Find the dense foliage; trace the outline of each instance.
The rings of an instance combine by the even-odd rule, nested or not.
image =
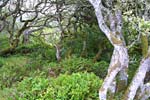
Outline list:
[[[122,98],[126,93],[132,84],[134,78],[137,74],[143,62],[150,57],[150,49],[148,50],[150,39],[150,19],[149,13],[150,9],[150,2],[147,0],[137,0],[137,2],[125,0],[118,1],[110,0],[0,0],[0,100],[99,100],[98,92],[100,87],[104,86],[107,79],[111,76],[116,76],[116,79],[112,79],[108,82],[115,80],[117,84],[115,91],[115,96],[108,91],[108,95],[107,99],[122,100]],[[125,69],[125,73],[127,72],[128,80],[127,82],[122,81],[121,86],[125,83],[128,84],[122,88],[124,89],[119,91],[119,81],[120,77],[123,73],[121,68],[115,74],[108,74],[123,66],[127,60],[128,64]],[[143,80],[141,87],[137,88],[138,92],[145,91],[140,88],[150,81],[150,74],[148,69]],[[96,2],[101,1],[100,5],[102,6],[99,10],[101,13],[96,14],[95,8],[90,1]],[[124,53],[118,53],[123,50],[127,50],[127,59],[121,64],[117,62],[122,60]],[[99,20],[97,16],[101,14],[103,18]],[[110,28],[110,32],[105,32],[105,30]],[[120,11],[121,16],[116,14]],[[117,48],[125,47],[122,50]],[[135,100],[144,100],[139,98]],[[105,85],[109,87],[109,83]],[[101,28],[104,24],[106,26]],[[150,86],[146,88],[150,88]]]
[[[14,87],[13,87],[11,91],[12,93],[10,94],[6,94],[9,95],[7,98],[7,99],[12,100],[28,100],[26,99],[33,100],[54,100],[79,100],[90,99],[94,99],[94,100],[98,99],[98,93],[97,88],[99,88],[102,82],[97,76],[92,73],[74,73],[71,75],[66,75],[66,74],[58,76],[57,78],[51,78],[53,77],[48,78],[42,77],[42,75],[40,76],[25,78]]]

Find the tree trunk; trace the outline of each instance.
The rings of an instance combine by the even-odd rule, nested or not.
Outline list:
[[[71,48],[68,48],[67,52],[65,56],[65,57],[70,58],[71,58],[73,51],[74,50],[70,47]]]
[[[61,60],[61,46],[59,45],[55,45],[56,51],[56,58],[59,63]]]
[[[116,89],[117,88],[114,88],[115,82],[115,78],[118,73],[122,70],[128,67],[128,55],[127,48],[123,46],[115,46],[112,57],[111,62],[109,67],[107,76],[106,77],[100,90],[99,91],[99,96],[100,100],[105,100],[107,99],[107,95],[108,89],[112,89],[110,90],[115,93]],[[126,77],[122,76],[124,77],[121,77],[122,81],[126,81],[127,80],[127,74],[125,74]],[[113,82],[114,85],[112,86],[111,86]],[[127,84],[126,82],[124,83]]]
[[[124,96],[124,100],[133,100],[135,97],[137,93],[137,91],[141,86],[141,90],[140,92],[142,93],[138,93],[141,95],[137,96],[137,98],[141,98],[140,100],[142,100],[143,97],[145,100],[147,100],[144,98],[150,97],[145,94],[146,92],[150,92],[146,90],[148,89],[144,89],[145,87],[144,80],[146,76],[146,73],[150,71],[150,46],[148,49],[148,39],[147,35],[142,35],[141,38],[142,52],[143,58],[137,71],[131,83],[130,84],[130,85],[127,90],[125,95]]]
[[[102,52],[105,48],[105,46],[104,46],[106,41],[104,41],[102,40],[99,44],[98,49],[99,49],[94,58],[93,57],[93,62],[95,62],[99,60],[101,56]]]
[[[149,96],[150,98],[150,83],[148,83],[144,84],[144,85],[140,87],[141,92],[138,96],[137,100],[146,100],[150,99]]]
[[[102,48],[99,48],[99,50],[95,56],[93,60],[93,62],[96,62],[100,57],[102,52]]]
[[[28,44],[29,42],[29,33],[25,33],[24,32],[23,37],[22,43],[24,44]]]
[[[83,46],[82,51],[80,55],[82,56],[80,57],[86,57],[87,55],[87,44],[85,40],[83,42]]]
[[[116,92],[116,87],[116,83],[115,78],[118,73],[120,73],[118,86],[117,86],[119,89],[117,89],[118,91],[121,88],[126,86],[127,84],[127,80],[128,76],[126,71],[128,67],[129,57],[128,59],[128,54],[126,46],[122,33],[122,14],[120,10],[117,10],[113,12],[110,11],[102,5],[102,1],[100,0],[89,0],[90,2],[93,6],[95,10],[95,12],[98,22],[99,27],[104,33],[106,35],[108,39],[114,47],[113,55],[112,56],[108,71],[108,73],[104,81],[100,90],[99,91],[99,99],[101,100],[105,100],[107,99],[107,95],[108,89],[112,92],[110,93],[113,94]],[[108,17],[109,14],[109,21],[110,25],[109,26],[106,24],[106,20]],[[107,13],[107,15],[105,15],[101,12],[105,10]],[[124,84],[124,85],[122,84],[123,82]]]
[[[142,60],[139,68],[136,73],[136,74],[133,79],[129,87],[126,92],[125,97],[124,95],[124,100],[133,100],[135,96],[137,91],[142,84],[144,84],[144,80],[146,73],[148,70],[150,66],[150,57],[147,58]]]

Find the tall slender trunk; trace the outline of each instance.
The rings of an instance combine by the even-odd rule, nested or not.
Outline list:
[[[100,47],[99,50],[95,56],[93,60],[93,62],[95,62],[100,58],[102,51]]]
[[[150,67],[150,57],[147,58],[142,60],[139,68],[136,73],[136,74],[133,79],[128,89],[127,90],[125,95],[124,96],[124,100],[133,100],[137,92],[137,91],[142,84],[144,84],[144,80],[146,73]]]
[[[56,58],[59,63],[61,60],[61,49],[60,45],[55,45],[56,51]]]
[[[80,55],[82,56],[80,57],[86,57],[87,55],[87,44],[85,39],[83,42],[83,44],[82,51]]]
[[[146,76],[146,73],[150,71],[150,46],[148,49],[148,37],[147,35],[143,35],[142,33],[141,38],[142,51],[143,59],[141,61],[140,65],[131,83],[130,84],[130,85],[127,90],[125,95],[124,96],[124,100],[133,100],[138,92],[136,91],[141,87],[141,90],[143,90],[139,92],[142,92],[139,94],[145,94],[143,93],[147,90],[146,89],[142,89],[143,88],[145,88],[144,80]],[[145,93],[146,97],[147,97],[147,96]],[[148,96],[149,98],[150,96],[150,95]],[[144,96],[143,97],[144,99]]]
[[[106,77],[100,90],[99,91],[99,96],[100,100],[106,100],[107,98],[107,93],[110,88],[112,93],[113,91],[115,94],[116,88],[113,87],[115,86],[111,86],[116,84],[114,80],[115,80],[116,75],[121,71],[125,71],[123,70],[126,69],[128,66],[128,55],[127,48],[124,46],[115,46],[114,49],[112,57],[108,71],[108,73]],[[126,74],[122,76],[124,77],[121,77],[121,78],[123,82],[127,80],[127,74],[125,73]],[[125,84],[127,84],[126,81]]]
[[[31,34],[27,33],[24,32],[23,37],[22,43],[24,44],[28,44],[29,42],[29,35]]]
[[[106,100],[107,98],[107,93],[109,89],[113,95],[116,91],[116,83],[115,79],[117,74],[119,73],[119,82],[117,87],[119,88],[118,91],[120,90],[120,86],[123,85],[121,88],[126,86],[127,85],[127,81],[128,77],[126,76],[128,76],[126,71],[128,67],[129,57],[128,59],[128,54],[126,46],[122,33],[122,14],[120,10],[116,10],[113,12],[110,11],[102,5],[102,1],[100,0],[89,0],[89,1],[93,6],[95,10],[95,12],[98,22],[99,27],[104,33],[107,37],[108,39],[114,47],[113,55],[112,56],[108,71],[108,73],[102,85],[100,90],[99,91],[99,99],[102,100]],[[108,17],[109,14],[109,20],[110,24],[109,27],[106,23],[106,20]],[[104,11],[104,9],[107,13],[107,15],[104,15],[102,11]],[[124,84],[124,85],[122,84],[123,82]]]

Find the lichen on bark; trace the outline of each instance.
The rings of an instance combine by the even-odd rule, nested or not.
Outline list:
[[[111,40],[113,44],[122,44],[123,43],[122,40],[120,40],[111,33],[110,34]]]
[[[146,57],[148,52],[148,39],[146,34],[142,34],[141,36],[141,40],[142,52],[143,57]]]

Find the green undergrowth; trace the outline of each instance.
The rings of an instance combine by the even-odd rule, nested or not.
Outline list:
[[[102,80],[105,78],[109,64],[108,59],[106,60],[101,60],[97,62],[93,62],[93,59],[86,57],[88,58],[84,58],[77,56],[79,55],[72,56],[69,58],[64,58],[59,62],[58,63],[55,57],[55,48],[38,44],[31,45],[23,45],[18,47],[13,54],[8,55],[3,57],[0,57],[0,100],[98,100],[98,90],[102,84]],[[138,67],[139,63],[138,64],[139,61],[133,59],[133,61],[129,66],[129,82],[130,82],[133,76],[135,71]],[[120,93],[116,96],[116,100],[120,100],[122,93]]]
[[[74,57],[67,59],[69,58],[67,58],[63,60],[59,63],[57,63],[53,62],[49,63],[49,65],[57,74],[61,73],[65,73],[69,74],[77,72],[92,72],[94,73],[101,78],[104,78],[105,77],[107,73],[107,69],[109,65],[109,63],[105,61],[95,62],[94,63],[92,59],[88,59],[80,57],[72,56]]]
[[[6,99],[11,100],[98,100],[98,90],[100,87],[102,83],[102,79],[101,81],[95,74],[91,73],[74,73],[70,75],[65,74],[61,75],[56,78],[48,78],[41,76],[25,78],[15,86],[8,91],[6,88],[5,92],[6,90],[8,94],[5,94],[6,97],[7,95]],[[10,96],[7,96],[8,95]]]
[[[5,87],[9,87],[14,83],[17,81],[21,80],[23,76],[24,76],[29,72],[24,72],[26,71],[24,67],[26,64],[28,60],[28,58],[23,56],[12,56],[8,58],[0,57],[0,61],[1,65],[0,70],[0,83],[1,89]]]
[[[20,53],[4,57],[0,57],[0,100],[53,100],[83,100],[88,97],[88,100],[95,100],[99,97],[97,92],[100,86],[102,81],[98,78],[101,77],[105,77],[107,68],[99,71],[104,72],[102,73],[98,73],[97,68],[101,69],[105,64],[105,68],[108,64],[104,61],[100,63],[93,63],[93,61],[92,60],[78,57],[73,57],[70,59],[65,59],[61,61],[63,62],[58,63],[54,58],[53,60],[55,61],[50,61],[50,60],[43,57],[42,52],[41,53],[37,52],[34,52],[29,55],[27,54],[22,54]],[[57,78],[51,76],[49,72],[52,71],[55,73]],[[36,88],[40,89],[42,90],[34,90],[34,84]],[[57,99],[52,99],[52,98],[56,98]],[[64,84],[59,84],[62,83]],[[52,91],[54,92],[49,92]],[[74,99],[77,98],[79,99]]]

